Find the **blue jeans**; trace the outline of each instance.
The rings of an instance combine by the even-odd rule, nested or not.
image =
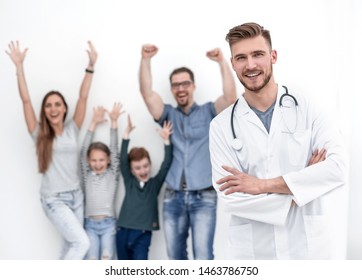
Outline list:
[[[213,244],[216,220],[217,196],[215,189],[209,189],[197,191],[175,191],[170,189],[166,189],[164,198],[163,209],[163,226],[166,240],[167,252],[169,259],[182,260],[188,259],[187,248],[187,241],[189,229],[191,227],[192,241],[192,247],[194,259],[206,260],[210,260],[214,258],[213,251]]]
[[[84,196],[82,190],[73,190],[75,191],[63,192],[48,196],[41,196],[42,207],[49,219],[53,224],[64,239],[64,243],[60,259],[80,260],[83,259],[89,249],[90,243],[89,239],[83,227],[83,202]]]
[[[101,219],[85,218],[85,229],[87,233],[90,240],[90,248],[86,256],[86,259],[114,259],[115,253],[115,245],[116,223],[116,219],[112,217],[106,217]]]
[[[149,248],[151,243],[152,231],[141,230],[131,229],[120,227],[117,230],[116,240],[117,246],[117,255],[119,260],[148,260],[148,254]]]

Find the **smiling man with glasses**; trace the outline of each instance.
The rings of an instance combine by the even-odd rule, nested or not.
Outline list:
[[[187,241],[189,229],[191,229],[194,259],[214,259],[213,242],[215,230],[216,218],[217,195],[212,186],[211,167],[209,149],[209,125],[212,119],[219,113],[234,102],[236,98],[236,87],[231,68],[225,59],[220,49],[216,48],[206,53],[208,58],[219,63],[223,86],[223,94],[214,102],[208,102],[202,105],[196,104],[194,100],[195,83],[193,71],[185,67],[175,69],[170,75],[171,91],[177,103],[177,108],[164,103],[160,95],[152,89],[151,58],[159,51],[155,45],[144,45],[141,52],[142,56],[140,67],[140,91],[148,109],[155,121],[162,125],[166,121],[171,121],[173,125],[173,132],[171,139],[173,146],[173,160],[166,178],[167,187],[165,192],[163,210],[163,223],[168,255],[169,259],[188,259],[187,248]]]

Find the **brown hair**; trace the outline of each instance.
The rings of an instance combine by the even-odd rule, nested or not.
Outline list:
[[[111,155],[109,147],[105,144],[101,142],[92,142],[89,147],[87,153],[88,158],[93,150],[98,150],[102,151],[107,154],[108,157]]]
[[[132,161],[139,161],[143,159],[143,158],[147,158],[151,164],[151,160],[148,152],[145,148],[141,147],[135,147],[131,149],[128,155],[128,159],[129,163]]]
[[[191,81],[194,83],[194,74],[189,68],[185,67],[179,67],[181,68],[174,69],[170,75],[169,78],[170,82],[172,82],[172,77],[177,74],[185,72],[189,74],[190,76]]]
[[[66,108],[66,111],[64,115],[63,123],[66,117],[68,109],[68,106],[63,96],[60,92],[54,91],[50,91],[44,96],[41,107],[39,128],[39,132],[36,145],[36,151],[38,159],[38,168],[40,173],[45,173],[49,167],[52,157],[53,141],[55,137],[55,133],[53,129],[50,125],[48,120],[45,114],[45,105],[47,100],[49,96],[54,95],[58,95],[62,100]]]
[[[271,51],[272,47],[272,43],[270,33],[268,30],[264,29],[264,27],[256,23],[251,22],[247,23],[246,23],[236,26],[229,30],[229,32],[226,36],[226,40],[229,44],[230,48],[234,43],[236,43],[244,39],[247,39],[256,37],[260,35],[265,39],[270,48]]]

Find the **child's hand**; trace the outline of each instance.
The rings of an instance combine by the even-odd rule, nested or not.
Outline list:
[[[93,117],[92,122],[95,124],[99,124],[105,122],[106,120],[104,116],[106,110],[102,107],[104,106],[98,106],[93,108]]]
[[[127,139],[129,138],[129,133],[130,135],[131,131],[135,129],[135,127],[132,123],[130,116],[129,114],[128,116],[128,124],[124,132],[124,138]]]
[[[112,120],[110,121],[117,121],[119,117],[120,116],[125,112],[123,111],[122,110],[123,105],[122,104],[118,102],[119,103],[115,102],[117,103],[114,103],[114,105],[112,109],[112,111],[107,111],[108,114],[110,119]]]
[[[89,127],[89,130],[93,132],[95,131],[97,125],[106,121],[104,114],[106,110],[101,106],[98,106],[93,108],[93,117],[91,123]]]
[[[167,145],[171,142],[169,140],[170,136],[173,132],[172,130],[173,126],[171,121],[164,121],[162,130],[158,128],[157,130],[159,134],[163,140],[166,145]]]

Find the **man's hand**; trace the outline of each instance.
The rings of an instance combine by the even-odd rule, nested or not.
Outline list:
[[[254,195],[263,193],[262,188],[263,181],[255,177],[249,175],[245,173],[243,173],[236,169],[228,166],[222,166],[223,169],[227,171],[232,174],[218,180],[216,183],[219,184],[224,184],[220,187],[220,191],[225,191],[225,195],[231,194],[235,192],[241,192],[250,194],[254,194]]]
[[[150,58],[157,54],[158,50],[157,46],[149,44],[146,44],[142,46],[142,48],[141,52],[142,58]]]
[[[326,155],[327,151],[325,149],[321,149],[321,151],[320,152],[317,148],[313,153],[311,159],[309,161],[307,166],[313,165],[314,164],[325,160],[326,159]]]
[[[217,62],[222,62],[224,59],[224,57],[222,53],[220,48],[216,48],[211,50],[206,53],[206,56],[210,59]]]

